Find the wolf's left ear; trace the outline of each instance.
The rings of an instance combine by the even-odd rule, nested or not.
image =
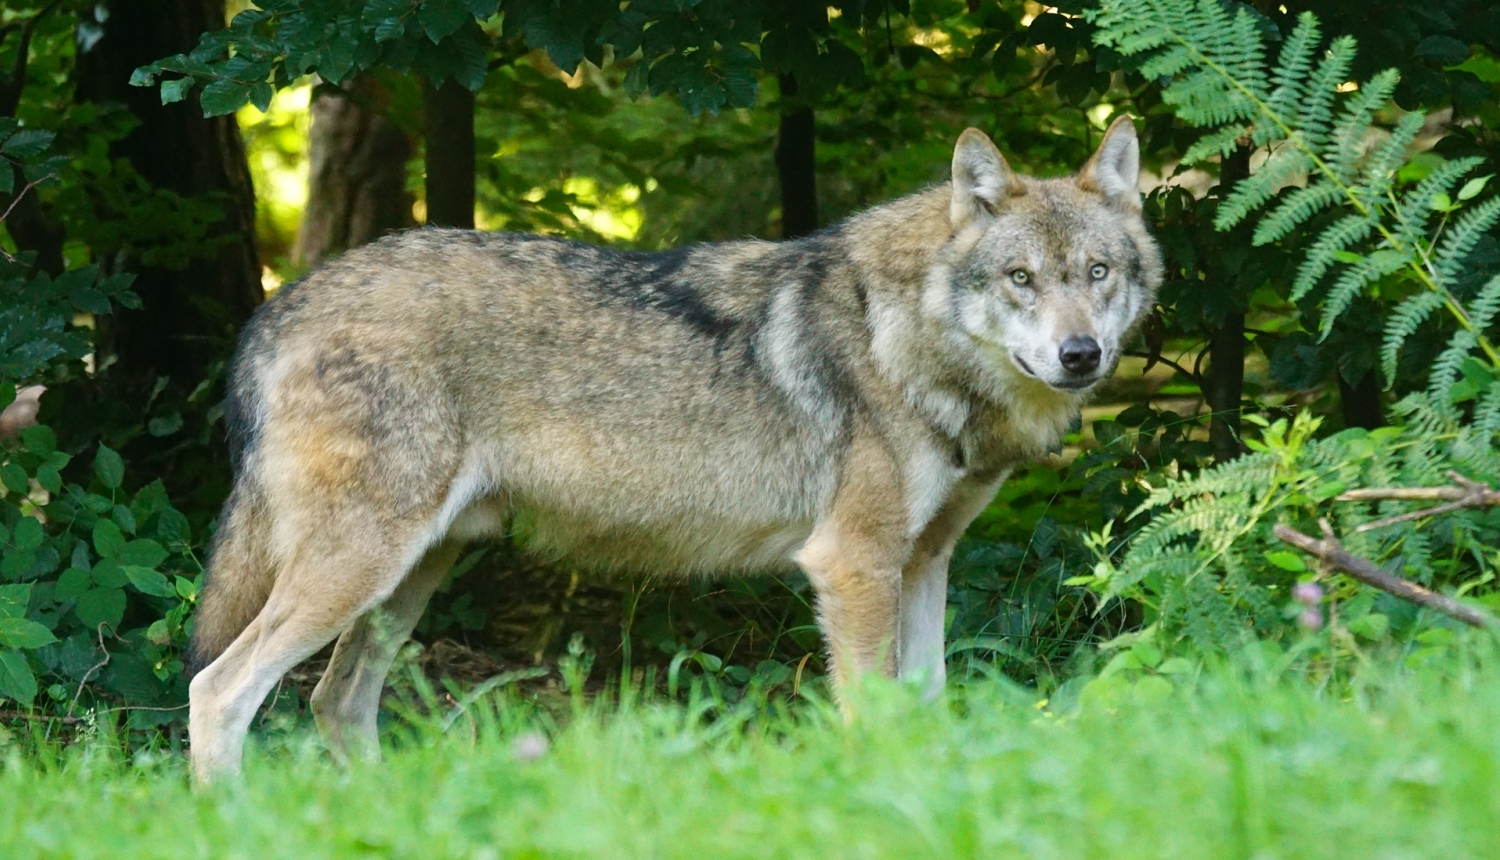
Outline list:
[[[1133,120],[1124,114],[1114,121],[1107,131],[1098,149],[1080,171],[1077,182],[1081,188],[1101,194],[1116,206],[1137,211],[1140,207],[1139,183],[1139,145]]]
[[[994,213],[1008,197],[1025,195],[1025,189],[990,138],[978,129],[968,128],[960,136],[956,145],[952,165],[952,182],[951,221],[955,230],[984,213]]]

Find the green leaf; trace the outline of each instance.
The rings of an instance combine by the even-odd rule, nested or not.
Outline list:
[[[98,586],[104,588],[121,588],[128,582],[128,577],[124,571],[123,567],[116,559],[103,559],[92,569],[91,574],[94,583]]]
[[[175,590],[177,595],[185,600],[191,600],[195,598],[199,590],[197,583],[193,580],[179,576],[175,578]]]
[[[12,651],[0,651],[0,696],[10,697],[24,706],[30,706],[37,692],[37,682],[26,657],[22,654]]]
[[[119,454],[101,443],[96,454],[93,466],[95,475],[103,486],[109,489],[116,489],[120,487],[123,480],[124,470],[124,463]]]
[[[75,611],[80,621],[91,630],[97,630],[100,624],[108,626],[111,630],[117,628],[123,616],[126,600],[124,592],[118,588],[93,588],[80,596],[75,607]]]
[[[1489,180],[1493,178],[1493,174],[1471,180],[1464,184],[1459,191],[1457,196],[1459,201],[1466,201],[1472,199],[1482,192]]]
[[[59,601],[74,601],[92,587],[93,581],[89,572],[78,568],[70,567],[63,572],[56,583],[54,591],[54,598]]]
[[[101,557],[108,559],[116,558],[124,552],[126,545],[125,539],[119,527],[111,521],[101,519],[95,525],[93,532],[93,543],[96,550]]]
[[[231,114],[250,102],[254,84],[243,83],[232,80],[216,80],[204,87],[200,97],[200,104],[204,117],[210,117]]]
[[[55,137],[54,133],[49,131],[32,129],[26,129],[17,132],[8,138],[0,147],[0,153],[21,160],[32,158],[44,151],[51,143]]]
[[[0,561],[0,577],[13,580],[19,578],[29,571],[37,563],[38,553],[34,550],[16,550],[6,554],[3,561]]]
[[[29,484],[25,470],[18,463],[10,462],[0,467],[0,480],[8,490],[25,495],[29,490]]]
[[[143,539],[131,541],[123,547],[117,558],[120,563],[127,566],[131,565],[147,568],[154,568],[164,560],[168,554],[167,550],[154,540]]]
[[[435,45],[448,36],[456,32],[472,15],[458,0],[428,0],[418,8],[417,18],[429,40]]]
[[[50,464],[44,463],[37,468],[35,476],[38,484],[50,494],[56,494],[62,492],[62,480],[58,469]]]
[[[1265,552],[1264,557],[1272,564],[1281,569],[1291,572],[1304,572],[1308,569],[1302,557],[1289,551],[1274,550]]]
[[[0,586],[0,619],[11,618],[24,618],[30,603],[33,584],[27,583]]]
[[[54,432],[47,425],[36,425],[20,430],[19,435],[26,448],[36,454],[44,455],[52,453],[56,448],[56,440]]]
[[[150,418],[147,424],[148,433],[154,437],[162,437],[171,435],[179,431],[183,425],[183,419],[180,412],[175,411]]]
[[[175,589],[160,572],[144,567],[127,565],[123,569],[130,582],[139,590],[146,594],[162,597],[171,597],[176,595]]]
[[[42,544],[44,537],[43,527],[40,522],[31,517],[24,517],[15,524],[11,540],[18,549],[27,550],[35,549]]]
[[[43,625],[24,618],[0,618],[0,646],[21,649],[35,649],[56,641],[56,637]]]

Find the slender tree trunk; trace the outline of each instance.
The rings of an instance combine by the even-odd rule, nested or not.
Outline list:
[[[813,108],[797,99],[797,82],[791,74],[784,74],[779,77],[782,103],[775,157],[781,188],[783,238],[792,239],[813,232],[819,227],[815,167],[815,122]]]
[[[64,271],[63,247],[65,240],[65,231],[44,212],[33,189],[26,192],[28,181],[20,167],[0,161],[0,169],[11,174],[13,192],[0,196],[0,213],[8,213],[4,220],[5,228],[17,245],[18,250],[35,252],[36,257],[32,264],[32,273],[43,271],[55,277]],[[0,68],[0,117],[15,118],[29,78],[30,68],[29,57],[33,36],[47,15],[65,14],[54,7],[40,10],[19,24],[14,43],[15,61],[9,68]],[[12,34],[0,35],[0,47],[6,47]]]
[[[476,156],[474,130],[474,94],[451,79],[439,87],[423,82],[423,114],[425,145],[426,194],[426,222],[435,226],[474,228]]]
[[[411,196],[406,188],[406,164],[413,152],[412,142],[403,130],[383,115],[387,97],[383,87],[372,77],[360,76],[340,89],[319,86],[312,101],[309,137],[309,192],[293,256],[298,264],[310,268],[346,250],[372,241],[387,233],[414,225]]]
[[[1209,329],[1209,361],[1204,385],[1204,395],[1212,413],[1210,421],[1210,443],[1216,459],[1221,462],[1237,457],[1242,451],[1240,439],[1241,427],[1240,407],[1243,394],[1245,353],[1245,312],[1240,310],[1226,314],[1219,325]],[[1223,161],[1218,193],[1222,201],[1239,181],[1248,177],[1251,148],[1242,145]]]
[[[146,266],[138,261],[125,260],[125,268],[138,274],[134,289],[142,298],[143,310],[118,314],[114,341],[121,371],[134,378],[168,375],[180,385],[193,385],[211,359],[226,352],[235,332],[264,297],[255,238],[254,193],[240,133],[233,115],[204,119],[196,97],[164,107],[155,89],[128,86],[135,67],[194,48],[201,33],[225,26],[225,0],[109,0],[103,38],[79,58],[79,96],[92,101],[124,103],[141,124],[113,146],[112,155],[125,158],[150,184],[185,196],[213,198],[224,214],[204,238],[218,247],[210,256],[196,258],[181,267]]]

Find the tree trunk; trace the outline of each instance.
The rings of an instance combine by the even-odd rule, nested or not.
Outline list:
[[[125,270],[137,273],[134,289],[142,298],[143,310],[120,313],[115,321],[114,344],[121,372],[135,378],[171,376],[178,385],[192,386],[212,359],[227,352],[236,330],[264,298],[255,236],[254,193],[240,133],[234,116],[204,118],[196,98],[162,106],[157,89],[128,86],[135,67],[194,48],[201,33],[225,26],[225,0],[108,0],[103,37],[78,60],[80,99],[123,103],[141,124],[112,147],[112,155],[123,158],[153,186],[191,197],[213,197],[224,215],[209,231],[204,241],[218,243],[217,251],[176,268],[147,266],[132,260],[123,261]]]
[[[474,94],[451,79],[437,88],[423,81],[423,114],[425,145],[426,196],[426,221],[431,226],[474,228],[475,182]]]
[[[387,233],[413,226],[412,199],[406,188],[406,163],[413,153],[412,143],[405,132],[383,115],[388,95],[374,78],[362,75],[340,88],[318,86],[312,102],[309,138],[309,193],[292,259],[308,269],[345,250],[373,241]]]
[[[782,208],[782,238],[791,239],[814,232],[818,227],[818,211],[815,168],[815,122],[812,107],[798,100],[796,79],[790,74],[779,75],[782,102],[775,158],[780,181]]]
[[[1242,452],[1240,409],[1243,392],[1245,352],[1245,313],[1243,309],[1225,315],[1219,325],[1209,329],[1209,361],[1203,392],[1211,411],[1210,426],[1210,443],[1216,460],[1222,462],[1236,457]],[[1219,200],[1225,199],[1239,181],[1248,177],[1251,148],[1242,145],[1222,163],[1219,187]]]

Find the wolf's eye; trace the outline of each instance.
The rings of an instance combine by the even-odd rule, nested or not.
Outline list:
[[[1019,269],[1011,272],[1011,278],[1014,283],[1019,286],[1028,286],[1030,282],[1030,274],[1025,270]]]
[[[1095,280],[1102,280],[1108,273],[1108,267],[1103,264],[1094,264],[1090,271],[1091,277]]]

